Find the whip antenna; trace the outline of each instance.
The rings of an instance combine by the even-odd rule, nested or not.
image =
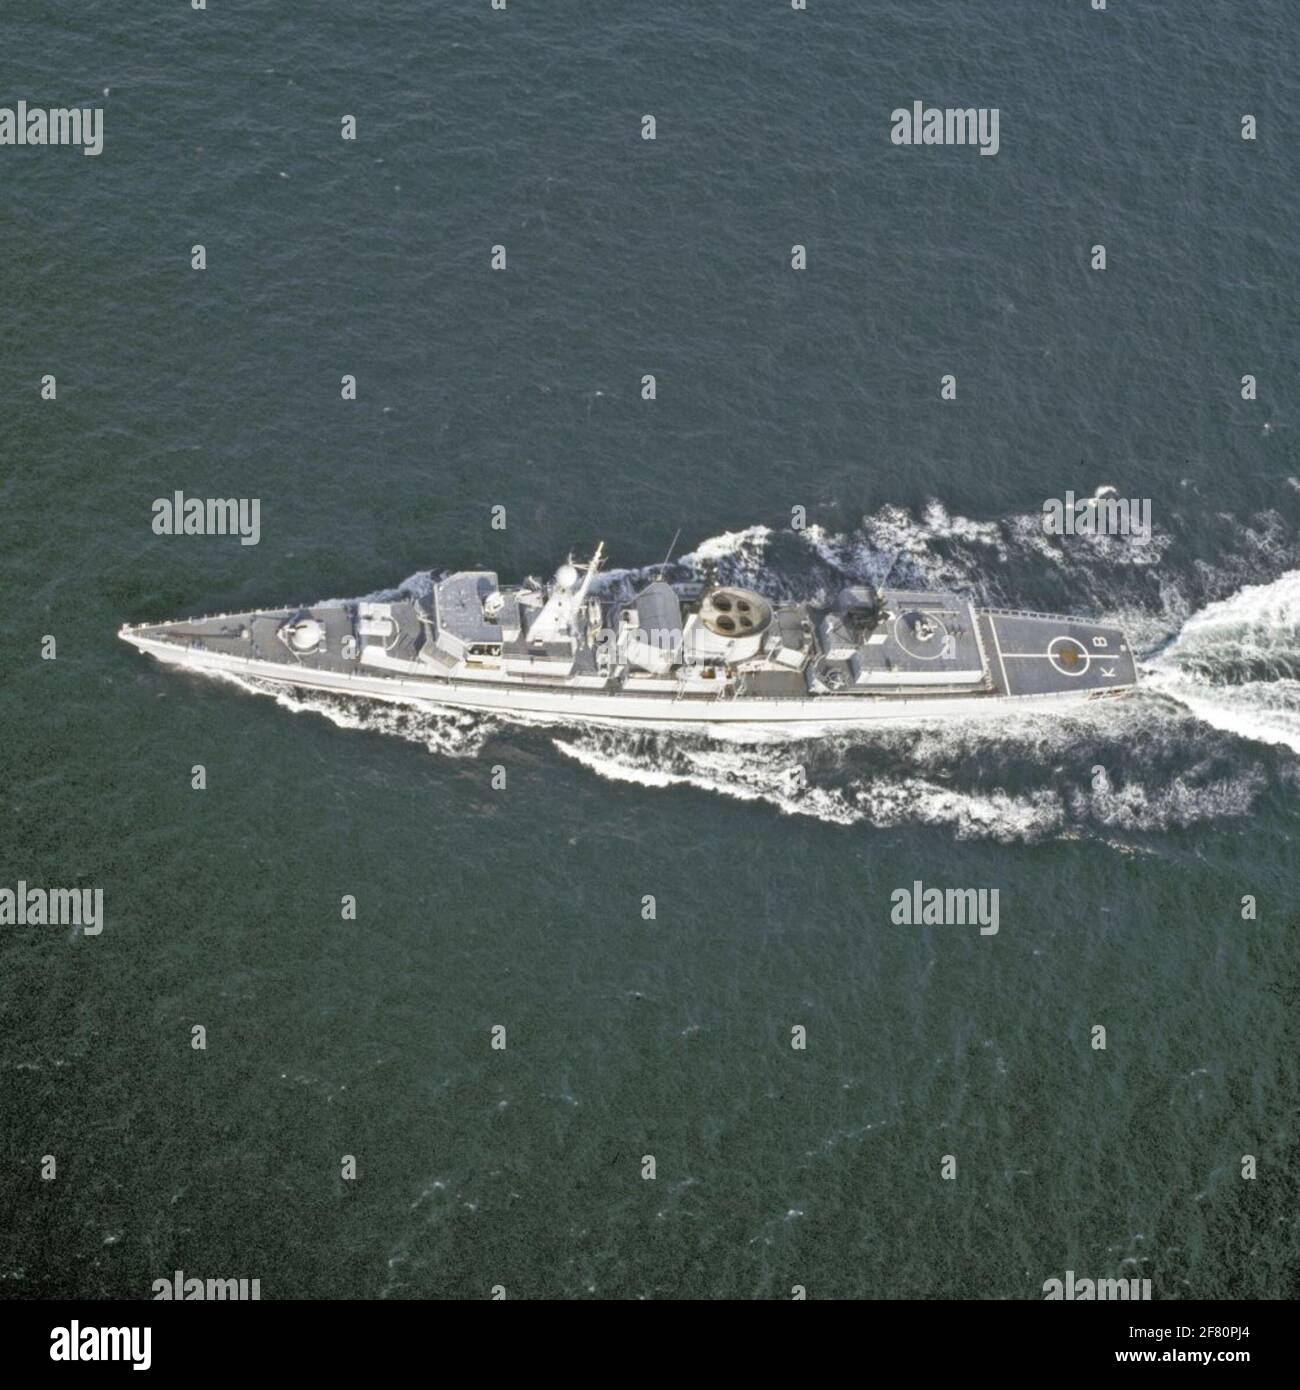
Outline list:
[[[662,577],[662,572],[668,564],[674,549],[680,536],[682,528],[679,526],[674,536],[666,554],[660,566],[660,577]]]

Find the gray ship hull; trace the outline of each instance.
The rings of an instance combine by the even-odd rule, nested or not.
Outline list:
[[[594,585],[604,546],[586,566],[566,561],[549,584],[501,585],[491,570],[461,571],[434,581],[429,592],[123,627],[120,637],[170,665],[352,697],[563,721],[780,730],[988,716],[1019,708],[1047,711],[1113,697],[1136,684],[1130,645],[1114,626],[1060,615],[977,608],[960,595],[848,586],[827,603],[774,602],[753,590],[695,581],[671,585],[661,577],[634,587]]]
[[[625,677],[618,684],[596,673],[554,680],[484,668],[471,673],[441,674],[397,643],[363,661],[338,655],[342,638],[357,629],[356,615],[342,606],[223,616],[180,623],[123,627],[120,637],[169,666],[351,697],[554,721],[644,726],[760,728],[766,733],[805,732],[817,726],[862,726],[1004,716],[1013,711],[1060,712],[1126,693],[1136,682],[1130,647],[1117,629],[1062,616],[972,609],[971,641],[982,665],[964,675],[967,683],[907,684],[931,673],[892,671],[893,684],[879,691],[852,689],[786,694],[737,693],[736,682]],[[304,659],[265,634],[306,617],[319,623],[326,634],[320,649]],[[1060,659],[1063,648],[1076,654],[1072,664]]]

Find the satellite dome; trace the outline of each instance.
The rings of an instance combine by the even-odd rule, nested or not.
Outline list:
[[[561,589],[572,590],[577,586],[579,577],[577,569],[570,563],[565,563],[556,571],[555,582]]]
[[[303,653],[310,652],[322,644],[326,635],[324,626],[315,618],[307,617],[296,622],[286,625],[285,632],[289,644],[293,650]]]

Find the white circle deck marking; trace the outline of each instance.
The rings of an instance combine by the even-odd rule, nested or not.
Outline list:
[[[1063,676],[1074,677],[1082,676],[1088,669],[1091,661],[1090,655],[1078,639],[1063,635],[1057,635],[1048,645],[1046,654],[1054,669]],[[1067,665],[1061,653],[1067,649],[1073,650],[1077,658],[1081,659],[1081,664]]]
[[[936,615],[916,610],[910,610],[894,619],[894,640],[905,654],[917,660],[934,660],[942,657],[949,637],[947,628]],[[902,626],[906,620],[919,617],[932,624],[934,629],[933,635],[922,644],[919,639],[912,639],[921,650],[916,649],[905,640],[913,635]]]

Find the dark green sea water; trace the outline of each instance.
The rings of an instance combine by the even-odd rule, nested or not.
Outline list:
[[[1038,1298],[1048,1277],[1150,1277],[1157,1298],[1284,1297],[1297,1291],[1300,689],[1296,7],[1287,0],[1109,0],[813,0],[802,15],[781,0],[529,0],[298,6],[7,2],[0,16],[0,104],[103,106],[105,152],[0,147],[0,884],[103,887],[108,925],[94,940],[49,927],[0,927],[0,1293],[144,1297],[157,1277],[260,1277],[263,1297],[717,1297]],[[367,593],[479,563],[515,580],[604,539],[617,566],[652,565],[680,526],[682,556],[786,596],[885,573],[1006,603],[1119,617],[1144,655],[1151,693],[1078,720],[822,738],[758,747],[680,735],[598,733],[289,701],[160,670],[115,638],[119,623]],[[1045,539],[1042,500],[1108,485],[1153,503],[1153,543]],[[1001,152],[892,146],[890,111],[915,101],[1001,110]],[[1000,889],[1001,931],[892,925],[890,893],[913,882]],[[154,535],[151,504],[174,493],[261,499],[262,542]]]

